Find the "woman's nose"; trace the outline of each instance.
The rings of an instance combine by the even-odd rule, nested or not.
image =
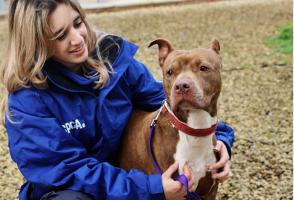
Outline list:
[[[79,45],[83,39],[83,38],[79,31],[74,29],[71,33],[70,44],[74,46],[75,45]]]

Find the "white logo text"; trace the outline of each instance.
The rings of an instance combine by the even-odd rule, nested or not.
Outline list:
[[[78,119],[75,119],[75,120],[68,122],[61,126],[65,129],[65,131],[68,133],[72,132],[71,131],[71,130],[76,129],[76,130],[85,128],[86,127],[85,123],[81,123]]]

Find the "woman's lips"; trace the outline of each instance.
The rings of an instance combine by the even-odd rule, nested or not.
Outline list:
[[[78,48],[74,50],[70,51],[70,53],[76,56],[81,56],[85,51],[85,45],[84,44],[82,45]]]

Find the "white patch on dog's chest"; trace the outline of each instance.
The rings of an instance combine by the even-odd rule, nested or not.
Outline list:
[[[212,140],[213,134],[203,137],[197,137],[191,136],[179,131],[179,141],[176,148],[176,152],[174,155],[175,160],[179,161],[179,174],[183,174],[183,167],[186,161],[192,170],[194,179],[196,185],[198,185],[199,180],[206,175],[207,170],[206,166],[216,162],[216,159],[213,150],[213,145]],[[188,123],[190,127],[198,129],[203,128],[208,128],[212,126],[212,125],[216,123],[217,119],[216,117],[211,117],[210,114],[203,110],[194,110],[189,112]]]

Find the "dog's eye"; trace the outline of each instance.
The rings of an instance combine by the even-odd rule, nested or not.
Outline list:
[[[173,74],[173,70],[171,69],[170,68],[167,72],[167,75],[171,76]]]
[[[201,65],[199,69],[199,70],[203,72],[207,72],[209,69],[207,66]]]

